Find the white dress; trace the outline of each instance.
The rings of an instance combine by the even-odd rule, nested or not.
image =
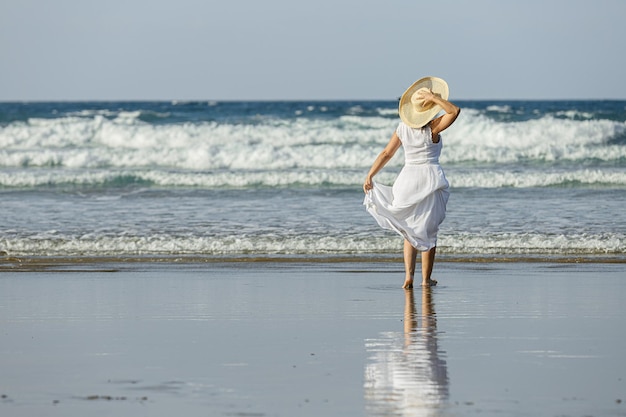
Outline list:
[[[426,251],[436,246],[439,227],[444,220],[449,193],[449,184],[439,163],[442,146],[441,135],[437,143],[433,143],[431,130],[429,126],[417,129],[411,128],[401,121],[396,132],[403,145],[405,157],[405,164],[395,181],[392,187],[373,182],[373,189],[366,194],[364,202],[366,209],[376,220],[381,227],[397,232],[410,242],[412,246],[421,251]]]

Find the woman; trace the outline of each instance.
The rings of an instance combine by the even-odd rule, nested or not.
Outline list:
[[[400,122],[389,142],[374,162],[366,178],[363,188],[366,195],[364,203],[367,210],[383,228],[396,231],[404,237],[404,262],[406,274],[403,288],[412,288],[414,277],[417,252],[422,251],[422,286],[432,286],[438,284],[431,277],[435,257],[438,229],[445,216],[449,184],[439,163],[442,144],[440,133],[450,126],[458,117],[460,110],[457,106],[447,100],[449,91],[446,81],[435,77],[426,77],[415,82],[401,97],[399,107]],[[405,164],[395,181],[392,187],[373,182],[373,178],[387,163],[401,146],[403,146],[405,157]],[[442,110],[446,113],[441,116],[433,119]]]

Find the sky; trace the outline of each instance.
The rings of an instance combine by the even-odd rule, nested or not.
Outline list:
[[[468,100],[561,99],[626,99],[626,0],[449,0],[444,2],[413,0],[135,0],[0,0],[0,101],[124,100],[395,100],[414,80],[430,75],[444,78],[450,86],[450,99]]]

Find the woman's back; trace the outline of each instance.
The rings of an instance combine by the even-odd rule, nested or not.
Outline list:
[[[442,147],[441,136],[436,144],[432,140],[432,134],[429,126],[417,129],[411,128],[401,121],[396,132],[402,143],[405,155],[405,164],[410,165],[416,165],[434,163],[438,163]]]

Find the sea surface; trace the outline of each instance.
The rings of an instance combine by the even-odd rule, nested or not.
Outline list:
[[[391,258],[401,255],[402,237],[381,229],[364,210],[362,184],[369,167],[390,138],[398,122],[396,101],[173,102],[90,102],[0,103],[0,255],[16,257],[105,257],[243,259]],[[442,165],[452,186],[447,216],[440,230],[438,252],[443,258],[626,260],[626,101],[459,101],[462,112],[455,124],[443,133]],[[391,184],[403,164],[401,150],[376,179]]]

